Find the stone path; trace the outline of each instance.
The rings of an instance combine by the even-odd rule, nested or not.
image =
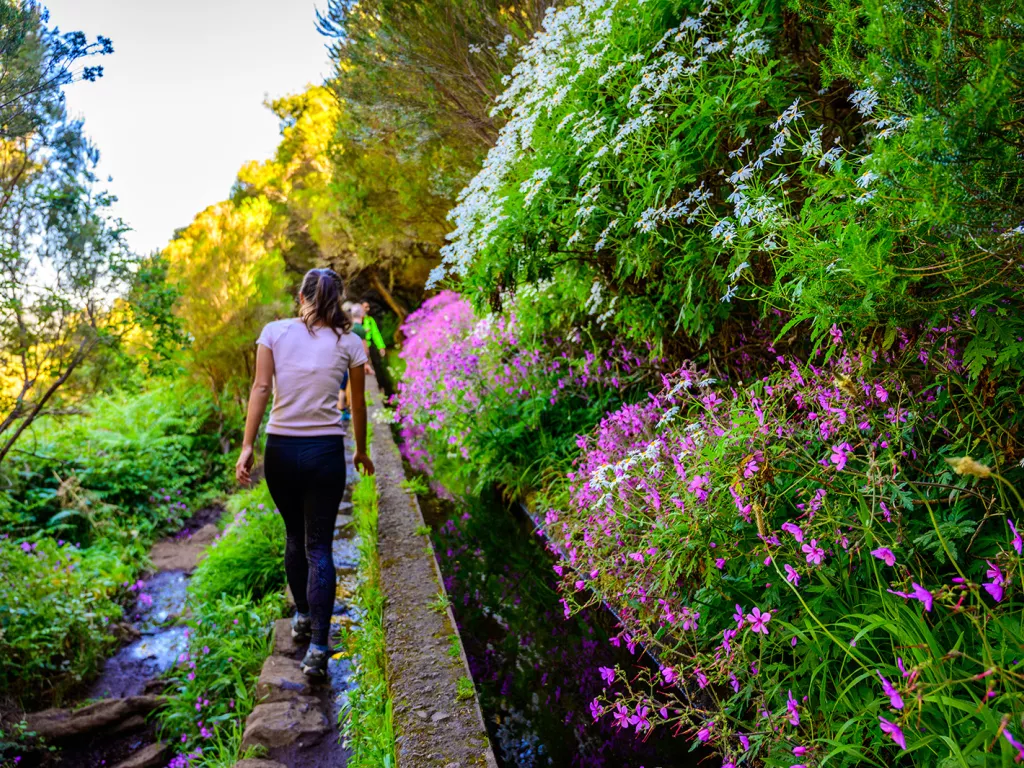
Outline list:
[[[306,650],[306,644],[299,645],[292,639],[289,618],[275,622],[273,653],[264,663],[257,686],[257,698],[261,700],[247,719],[242,748],[261,747],[266,750],[267,759],[239,761],[235,768],[344,768],[349,753],[339,742],[338,716],[345,703],[351,672],[350,660],[339,657],[330,659],[327,680],[322,683],[311,683],[301,671],[300,662]],[[358,553],[351,513],[351,489],[358,478],[351,462],[355,445],[346,437],[346,468],[348,484],[336,524],[333,554],[338,580],[332,625],[337,627],[353,624],[357,620],[350,602],[355,587]]]
[[[460,638],[456,640],[461,655],[455,660],[447,652],[458,632],[451,610],[432,607],[445,592],[429,538],[416,533],[425,524],[416,498],[400,486],[405,478],[401,459],[389,428],[376,422],[370,451],[377,470],[379,501],[379,552],[382,584],[387,599],[384,618],[390,686],[393,700],[399,768],[467,768],[471,766],[497,766],[475,694],[464,700],[459,695],[459,678],[471,679]],[[375,380],[367,379],[374,404],[382,402]],[[371,413],[379,411],[380,405],[373,405]]]

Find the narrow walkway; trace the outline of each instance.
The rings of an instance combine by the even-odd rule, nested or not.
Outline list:
[[[378,476],[379,510],[379,551],[382,583],[386,597],[384,624],[396,731],[399,768],[467,768],[471,766],[496,766],[476,696],[466,689],[460,698],[460,678],[464,688],[471,679],[454,620],[447,599],[429,538],[416,532],[425,524],[416,498],[400,487],[405,478],[401,459],[389,428],[377,421],[370,450]],[[381,410],[382,397],[373,378],[367,380],[372,400],[371,417]],[[460,652],[458,659],[448,655],[454,641]]]
[[[352,670],[350,661],[340,654],[330,659],[327,682],[311,683],[302,673],[299,664],[306,650],[306,644],[298,644],[291,638],[290,619],[281,619],[274,625],[274,650],[263,666],[257,688],[257,697],[263,699],[248,717],[243,738],[243,748],[262,747],[268,751],[265,759],[240,761],[235,768],[344,768],[348,759],[348,751],[340,742],[338,720],[345,703]],[[352,463],[354,443],[346,436],[347,486],[336,525],[333,552],[338,581],[332,621],[332,644],[337,642],[336,629],[358,622],[350,602],[354,590],[359,558],[351,511],[351,490],[358,479]]]

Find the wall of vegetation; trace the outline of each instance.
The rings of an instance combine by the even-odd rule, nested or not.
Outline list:
[[[596,601],[611,604],[623,621],[617,642],[643,645],[660,660],[656,671],[600,669],[607,686],[590,711],[638,734],[661,728],[697,739],[731,765],[885,764],[901,758],[928,765],[1008,764],[1023,759],[1021,539],[1021,383],[1024,319],[1021,294],[1024,15],[1013,2],[932,3],[585,0],[550,9],[506,78],[492,115],[502,121],[487,156],[450,214],[454,227],[431,285],[450,288],[427,301],[406,323],[405,376],[395,403],[407,457],[445,493],[463,494],[492,482],[531,500],[557,558],[566,615]]]

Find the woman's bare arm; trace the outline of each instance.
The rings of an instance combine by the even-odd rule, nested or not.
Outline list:
[[[367,424],[367,415],[365,399],[365,365],[359,365],[350,369],[350,411],[355,435],[356,451],[353,461],[356,468],[365,475],[373,475],[375,471],[373,463],[368,456],[366,448]]]
[[[254,447],[259,428],[272,392],[274,373],[274,360],[272,350],[260,344],[257,349],[256,371],[249,398],[246,422],[241,453],[236,466],[236,477],[240,483],[247,484],[251,481],[250,473],[254,462]]]

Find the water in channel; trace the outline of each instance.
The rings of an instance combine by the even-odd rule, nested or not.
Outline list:
[[[525,515],[505,505],[496,496],[457,506],[432,496],[421,499],[424,514],[433,530],[435,548],[462,637],[496,756],[502,768],[538,768],[545,766],[592,768],[681,768],[696,765],[702,756],[684,735],[674,737],[665,727],[643,735],[615,727],[608,717],[594,722],[587,707],[603,686],[597,667],[619,665],[626,671],[651,664],[646,658],[612,646],[607,639],[614,633],[614,619],[608,611],[593,609],[565,619],[557,590],[552,560]]]

